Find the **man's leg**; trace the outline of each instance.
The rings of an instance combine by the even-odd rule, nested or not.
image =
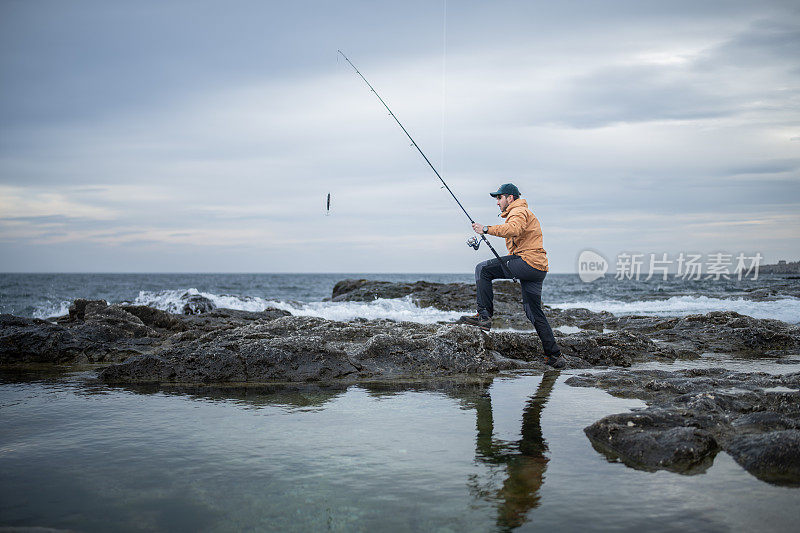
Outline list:
[[[533,325],[541,341],[545,355],[551,358],[559,358],[560,350],[555,340],[552,330],[542,309],[541,302],[542,283],[546,275],[546,271],[541,271],[530,266],[517,256],[513,256],[513,259],[507,265],[520,281],[522,289],[523,304],[526,315]]]
[[[477,309],[479,316],[490,318],[493,316],[493,290],[492,281],[495,279],[508,279],[508,275],[504,272],[500,262],[496,258],[479,263],[476,267],[475,272]],[[512,256],[506,256],[501,259],[507,262]]]
[[[542,282],[530,281],[521,281],[523,294],[523,304],[526,315],[533,324],[536,331],[541,340],[544,352],[547,356],[556,357],[560,356],[560,349],[555,340],[554,335],[541,306],[541,292]]]

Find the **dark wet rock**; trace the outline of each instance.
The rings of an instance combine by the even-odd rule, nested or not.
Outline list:
[[[620,317],[617,321],[617,327],[626,330],[637,331],[648,334],[651,338],[671,343],[677,348],[704,352],[709,351],[745,355],[773,355],[777,352],[797,351],[800,347],[800,326],[789,324],[778,320],[754,318],[731,311],[719,311],[671,318],[634,316]]]
[[[196,315],[210,312],[216,308],[216,305],[208,298],[198,294],[184,293],[180,299],[183,302],[182,311],[184,315]]]
[[[712,457],[716,446],[730,454],[737,462],[758,478],[775,484],[800,485],[800,373],[777,375],[756,372],[744,373],[717,368],[680,370],[675,372],[652,370],[622,370],[590,375],[586,374],[570,377],[565,383],[575,386],[598,386],[615,395],[646,400],[649,405],[648,409],[606,417],[586,428],[586,433],[596,448],[636,468],[651,469],[667,469],[684,473],[694,473],[707,467],[706,459]],[[655,451],[646,452],[648,445]]]
[[[164,330],[185,331],[188,327],[185,321],[168,312],[147,306],[141,305],[121,305],[122,309],[138,318],[147,326]]]
[[[88,333],[91,332],[105,341],[112,341],[122,338],[131,338],[154,337],[158,335],[153,329],[149,327],[139,318],[117,305],[109,305],[91,304],[86,306],[84,313],[83,326],[77,326]]]
[[[595,447],[611,459],[619,459],[631,466],[647,470],[665,469],[681,473],[695,473],[704,471],[712,464],[711,460],[719,449],[716,441],[709,431],[696,427],[685,427],[683,417],[670,411],[652,410],[646,412],[619,414],[606,417],[586,428],[585,432]]]
[[[433,307],[441,310],[470,311],[474,312],[476,303],[475,286],[462,283],[451,283],[447,284],[419,281],[412,283],[401,283],[360,279],[348,279],[339,282],[333,287],[331,301],[372,301],[379,298],[389,299],[409,296],[414,303],[421,307]],[[521,307],[521,295],[519,285],[508,281],[499,281],[494,283],[495,305],[502,307],[506,304],[515,303]]]
[[[452,324],[426,325],[385,320],[358,319],[345,323],[307,317],[291,317],[288,312],[270,308],[260,313],[217,308],[197,315],[172,314],[145,306],[109,305],[103,301],[75,300],[70,315],[56,320],[61,328],[54,328],[42,321],[25,329],[41,328],[30,340],[35,346],[8,356],[7,361],[119,362],[135,355],[125,366],[109,369],[105,375],[108,380],[139,382],[177,382],[322,381],[481,373],[520,368],[544,368],[541,342],[534,332],[493,332],[487,335],[474,328]],[[574,368],[597,366],[628,366],[634,361],[672,360],[680,354],[666,345],[658,344],[636,331],[582,332],[570,335],[555,332],[568,365]],[[407,293],[438,305],[474,296],[474,288],[461,284],[393,284],[355,280],[337,285],[336,296],[366,297],[368,291],[385,296]],[[514,300],[520,288],[511,282],[495,284],[499,300],[530,328],[519,303]],[[566,311],[561,315],[575,321],[606,320],[603,316],[579,309]]]
[[[57,364],[74,361],[80,358],[83,352],[81,343],[67,328],[39,319],[17,317],[9,314],[0,314],[0,361],[3,365],[26,363],[52,363]]]
[[[94,300],[76,299],[70,306],[68,315],[54,318],[55,322],[67,326],[73,326],[77,324],[89,323],[108,326],[112,328],[117,328],[128,332],[122,336],[143,336],[153,333],[138,316],[129,312],[130,306],[110,305],[104,300]]]
[[[673,361],[677,358],[687,358],[687,354],[679,354],[668,346],[660,346],[641,334],[615,331],[601,334],[588,331],[584,331],[568,335],[556,331],[556,339],[570,368],[586,368],[598,366],[620,366],[627,367],[636,362],[659,360],[664,361]],[[539,337],[535,333],[499,332],[492,332],[489,336],[492,341],[491,347],[509,358],[524,360],[540,360],[545,356]]]
[[[596,312],[583,308],[572,308],[568,309],[552,308],[544,306],[545,313],[551,325],[555,327],[564,325],[569,326],[573,326],[588,330],[603,331],[607,329],[615,329],[617,326],[617,318],[611,313],[606,311]]]
[[[136,355],[127,367],[107,371],[108,379],[136,382],[158,381],[185,382],[344,380],[386,377],[491,372],[502,369],[544,368],[541,343],[524,314],[519,298],[520,286],[511,282],[495,282],[497,309],[494,322],[529,330],[482,333],[478,330],[453,324],[426,325],[386,320],[358,319],[345,323],[291,315],[275,308],[260,312],[214,309],[194,315],[172,314],[145,306],[109,305],[104,301],[75,300],[68,316],[56,319],[59,329],[44,321],[1,332],[18,345],[26,344],[18,339],[30,334],[29,346],[6,350],[5,361],[119,362]],[[761,321],[733,313],[712,313],[681,318],[627,317],[618,319],[607,313],[594,313],[585,309],[549,309],[554,327],[558,321],[587,327],[576,333],[554,332],[569,367],[626,366],[643,361],[668,361],[699,356],[697,349],[727,342],[741,343],[748,350],[766,347],[794,346],[796,328],[778,321]],[[410,297],[419,304],[449,309],[473,305],[475,287],[469,284],[395,283],[347,279],[334,287],[333,299],[363,300],[378,297]],[[620,328],[608,332],[608,324]]]
[[[68,315],[58,324],[42,320],[16,317],[9,315],[0,315],[0,362],[5,365],[13,365],[39,363],[61,364],[70,363],[90,363],[120,361],[144,349],[154,341],[150,336],[157,333],[142,323],[139,319],[115,306],[109,306],[103,301],[93,301],[81,307],[73,316],[84,316],[83,320],[71,320]]]
[[[150,355],[133,358],[121,364],[112,366],[103,371],[100,378],[109,382],[178,382],[199,383],[222,382],[314,381],[444,375],[492,372],[510,363],[488,348],[488,338],[477,329],[464,326],[433,326],[385,321],[375,321],[354,327],[350,324],[323,320],[318,318],[290,316],[229,330],[217,330],[186,342],[170,344]]]
[[[568,357],[579,358],[586,362],[586,366],[618,366],[629,367],[634,361],[657,360],[667,360],[672,361],[680,356],[675,350],[668,346],[658,345],[643,334],[624,331],[614,331],[609,333],[601,334],[585,332],[558,337],[557,341],[564,355]]]
[[[783,485],[800,486],[800,431],[793,429],[756,434],[738,435],[730,439],[726,450],[742,467],[758,478],[771,483]]]
[[[252,319],[248,323],[234,322],[208,330],[195,323],[201,317],[186,317],[181,320],[192,328],[172,335],[151,353],[110,368],[103,373],[103,380],[119,382],[173,382],[202,383],[236,381],[247,382],[353,380],[482,373],[521,368],[545,368],[543,351],[537,334],[524,332],[482,332],[477,328],[454,324],[421,324],[388,320],[362,320],[339,322],[310,317],[284,316],[269,320],[257,313],[241,318]],[[648,340],[645,336],[630,332],[614,332],[603,334],[583,332],[558,338],[567,362],[572,367],[607,365],[629,366],[632,361],[674,360],[674,352]],[[222,310],[200,316],[209,320]]]
[[[800,291],[797,290],[797,286],[787,283],[781,283],[768,287],[744,289],[747,294],[747,298],[756,301],[772,301],[790,296],[796,298],[800,298]],[[797,279],[797,277],[788,277],[785,279]]]
[[[77,299],[70,307],[70,313],[52,322],[4,315],[0,323],[0,365],[18,365],[42,363],[56,364],[120,362],[132,356],[149,354],[162,347],[195,339],[210,331],[236,328],[259,321],[268,321],[290,313],[272,308],[259,313],[220,309],[199,315],[176,315],[145,306],[109,305],[103,300]]]
[[[791,429],[800,429],[800,420],[793,420],[775,412],[769,411],[759,411],[745,414],[739,417],[732,422],[732,426],[738,430],[756,432],[760,432],[775,431]]]
[[[502,356],[510,359],[526,361],[542,361],[544,357],[544,353],[541,342],[536,334],[522,334],[514,332],[492,332],[486,335],[487,341],[487,348],[502,354]]]
[[[708,351],[742,355],[773,356],[800,350],[800,326],[776,320],[754,318],[729,311],[714,312],[678,317],[631,316],[615,317],[609,312],[595,312],[584,309],[561,309],[544,306],[545,312],[552,327],[572,326],[591,331],[622,330],[647,339],[648,347],[636,346],[631,339],[594,337],[589,340],[570,337],[568,344],[574,345],[576,352],[592,354],[588,357],[580,356],[590,365],[629,365],[637,356],[629,357],[625,352],[632,348],[636,354],[644,349],[658,359],[660,351],[668,358],[691,358]],[[362,280],[345,280],[336,284],[331,295],[334,301],[370,301],[376,298],[393,298],[408,297],[419,306],[455,311],[475,312],[475,288],[473,284],[456,283],[446,284],[424,282],[408,283]],[[519,284],[499,280],[493,284],[495,296],[495,312],[492,327],[530,330],[532,326],[523,312]],[[658,350],[652,346],[653,341],[659,344]]]
[[[83,320],[85,316],[85,312],[87,305],[91,308],[103,308],[108,306],[108,303],[104,300],[94,300],[80,299],[80,298],[73,301],[68,310],[68,320],[72,321],[79,320]]]
[[[269,308],[263,311],[257,312],[229,309],[218,308],[210,312],[199,315],[174,315],[184,326],[190,330],[207,332],[222,329],[229,329],[243,326],[261,321],[270,321],[285,316],[290,316],[290,312],[273,308]]]

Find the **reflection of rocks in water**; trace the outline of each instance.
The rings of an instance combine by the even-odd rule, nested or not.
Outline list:
[[[473,376],[459,376],[439,378],[428,378],[416,380],[407,379],[380,381],[368,381],[357,383],[358,387],[364,390],[371,396],[377,398],[390,397],[411,392],[423,392],[443,395],[458,400],[466,408],[474,408],[472,399],[492,383],[493,378],[481,375]]]
[[[339,383],[321,384],[310,383],[304,384],[286,383],[276,384],[203,386],[199,385],[119,384],[105,384],[95,380],[84,382],[79,392],[86,394],[105,394],[110,388],[128,391],[138,394],[159,394],[185,396],[198,400],[221,401],[231,401],[253,406],[281,406],[293,408],[303,408],[320,407],[345,393],[353,386],[362,389],[375,398],[391,397],[410,392],[422,392],[440,394],[460,401],[464,408],[475,409],[473,399],[492,383],[492,378],[463,376],[450,378],[417,380],[375,381],[354,384]],[[29,372],[19,379],[28,382],[33,375]]]
[[[544,374],[535,394],[529,399],[523,411],[521,437],[518,441],[507,441],[495,438],[491,398],[487,386],[475,401],[477,417],[476,460],[494,467],[505,467],[505,478],[500,488],[491,480],[487,483],[483,483],[477,478],[470,479],[470,490],[474,497],[487,500],[497,505],[497,525],[503,530],[518,527],[527,522],[527,515],[530,510],[538,506],[540,498],[539,491],[544,481],[544,476],[549,459],[545,454],[548,450],[547,444],[543,437],[541,426],[541,413],[559,375],[559,371],[549,371]]]
[[[318,408],[346,392],[348,386],[335,384],[323,386],[312,384],[255,385],[249,386],[197,386],[193,385],[183,386],[175,385],[163,386],[156,384],[128,384],[124,385],[110,385],[113,388],[129,391],[138,394],[161,394],[181,396],[186,396],[194,400],[215,401],[230,401],[253,407],[274,406],[292,408]],[[102,385],[106,391],[109,385]]]
[[[723,449],[751,474],[770,483],[793,486],[800,486],[800,373],[773,375],[762,373],[739,373],[717,368],[684,370],[673,372],[655,370],[615,371],[599,374],[573,376],[566,381],[568,385],[601,387],[618,396],[642,399],[650,404],[645,410],[607,416],[586,428],[585,432],[595,447],[611,459],[618,459],[632,467],[647,470],[664,469],[686,474],[702,472],[710,466],[717,451]]]

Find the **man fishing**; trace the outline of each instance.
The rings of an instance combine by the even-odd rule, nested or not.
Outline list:
[[[506,222],[500,225],[486,227],[475,223],[453,192],[406,129],[373,87],[343,52],[338,51],[367,85],[396,122],[471,222],[474,230],[481,235],[485,233],[506,238],[506,244],[511,255],[500,257],[485,237],[482,237],[497,258],[479,264],[476,268],[477,299],[478,311],[477,315],[461,317],[460,322],[478,326],[485,330],[490,330],[493,311],[493,299],[492,280],[513,277],[521,281],[525,314],[533,324],[542,342],[546,358],[546,363],[554,368],[563,368],[566,364],[541,307],[541,296],[542,282],[548,270],[546,253],[542,245],[542,234],[539,222],[527,206],[527,202],[521,198],[517,187],[510,183],[502,185],[497,192],[489,194],[497,199],[497,203]],[[476,241],[475,248],[480,245]]]
[[[491,329],[491,318],[493,314],[493,280],[515,278],[519,280],[522,288],[523,306],[527,317],[533,324],[543,346],[546,363],[554,368],[563,368],[566,363],[555,340],[552,330],[542,309],[541,302],[542,283],[549,269],[540,223],[534,214],[529,210],[526,200],[520,198],[520,190],[513,183],[505,183],[490,195],[496,199],[505,223],[491,226],[483,226],[477,223],[472,224],[474,231],[480,235],[486,234],[504,238],[510,255],[481,262],[476,267],[475,272],[478,312],[474,315],[462,316],[459,322],[480,327],[487,331]]]

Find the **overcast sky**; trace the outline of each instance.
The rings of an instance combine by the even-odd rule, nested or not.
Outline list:
[[[367,87],[336,53],[341,48],[381,94],[476,220],[485,224],[501,223],[489,192],[508,180],[517,184],[540,221],[552,272],[574,272],[579,251],[592,248],[613,261],[617,253],[761,253],[767,261],[800,259],[800,9],[796,1],[547,2],[519,1],[286,2],[250,1],[0,1],[0,271],[367,272],[468,272],[489,254],[464,245],[471,232],[466,218]],[[330,216],[324,216],[327,193],[333,198]]]

